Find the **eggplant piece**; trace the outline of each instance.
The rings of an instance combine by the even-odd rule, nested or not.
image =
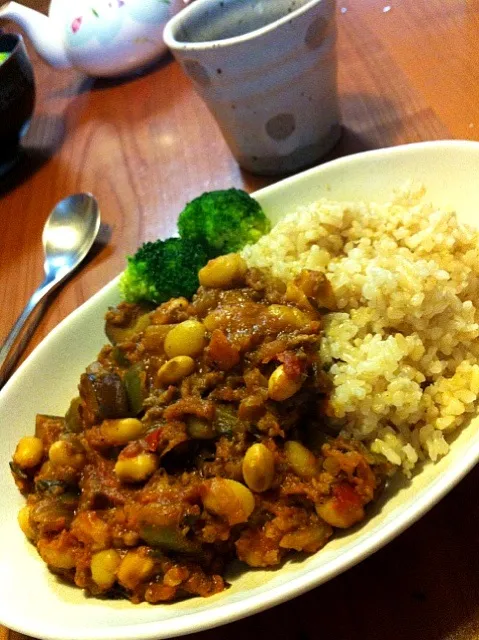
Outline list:
[[[69,527],[74,517],[78,504],[78,497],[72,494],[67,493],[61,496],[53,496],[47,495],[32,506],[30,517],[35,529],[42,535],[46,535],[59,532]]]
[[[88,414],[88,421],[94,423],[106,419],[121,418],[130,416],[129,408],[128,395],[122,380],[118,374],[114,373],[83,373],[80,379],[80,394],[85,403]]]

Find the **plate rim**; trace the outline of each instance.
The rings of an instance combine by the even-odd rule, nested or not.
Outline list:
[[[71,634],[64,626],[37,624],[33,621],[22,623],[15,614],[10,618],[8,610],[1,602],[0,607],[1,623],[13,631],[49,640],[110,640],[113,634],[117,640],[149,640],[175,637],[220,626],[260,612],[294,598],[324,583],[355,565],[382,548],[424,515],[444,497],[479,462],[479,437],[467,450],[459,465],[452,465],[430,483],[398,516],[385,523],[375,532],[359,541],[344,553],[330,559],[324,564],[311,568],[304,573],[271,588],[265,593],[261,593],[232,602],[220,604],[212,609],[189,613],[180,612],[179,616],[161,620],[126,624],[116,627],[99,627],[94,630],[88,629],[79,636],[77,627]],[[456,149],[467,148],[479,152],[479,142],[464,140],[441,140],[414,143],[367,151],[335,159],[284,179],[254,192],[251,196],[261,199],[323,172],[325,168],[346,166],[362,157],[382,157],[429,148],[442,149]],[[120,275],[108,283],[60,322],[32,352],[0,391],[0,400],[12,393],[24,370],[29,367],[39,353],[46,349],[73,317],[95,306],[100,298],[115,293]]]

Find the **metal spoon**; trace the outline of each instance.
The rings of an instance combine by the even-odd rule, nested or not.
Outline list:
[[[4,371],[4,364],[16,339],[24,326],[26,321],[39,302],[65,279],[83,260],[91,248],[100,227],[100,214],[97,201],[91,194],[82,193],[69,196],[57,204],[46,221],[43,231],[42,238],[45,257],[44,267],[45,277],[42,283],[33,294],[2,345],[0,349],[0,387],[8,371]],[[16,349],[14,362],[18,356],[22,348]]]

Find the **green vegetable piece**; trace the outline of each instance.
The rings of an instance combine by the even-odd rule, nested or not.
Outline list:
[[[145,312],[135,317],[132,321],[132,323],[127,326],[118,326],[108,321],[105,323],[105,332],[112,345],[116,345],[120,343],[132,340],[139,333],[145,330],[145,329],[150,323],[150,319],[149,312]]]
[[[7,60],[10,55],[10,52],[0,52],[0,64],[1,64]]]
[[[152,525],[144,525],[140,530],[140,537],[149,545],[158,548],[163,551],[190,554],[197,554],[201,552],[201,545],[189,540],[179,531],[172,527],[160,527]]]
[[[199,285],[198,276],[198,270],[205,265],[209,257],[202,243],[176,238],[171,238],[164,241],[149,242],[144,244],[133,257],[128,257],[128,265],[120,280],[120,290],[124,299],[130,302],[136,302],[148,300],[158,304],[174,297],[184,296],[190,298],[196,291]]]
[[[218,404],[216,408],[214,425],[218,434],[225,436],[228,438],[232,437],[234,433],[243,433],[247,430],[248,424],[238,418],[236,410],[232,406]]]
[[[112,357],[118,366],[125,368],[129,366],[131,364],[130,362],[121,348],[117,346],[115,346],[112,350]]]
[[[133,415],[137,415],[143,410],[143,403],[145,396],[145,373],[141,364],[136,364],[131,367],[128,370],[125,374],[123,380],[128,398],[130,410]]]
[[[205,244],[210,258],[219,255],[238,251],[247,244],[255,243],[263,235],[269,232],[271,225],[258,202],[242,190],[232,189],[207,192],[188,203],[180,215],[178,221],[178,228],[181,237],[188,240]]]
[[[65,417],[65,423],[66,431],[73,433],[78,433],[82,431],[83,427],[80,414],[81,399],[82,398],[78,397],[73,398],[67,411]]]

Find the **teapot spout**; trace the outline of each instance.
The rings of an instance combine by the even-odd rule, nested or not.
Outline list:
[[[39,12],[22,5],[16,2],[9,2],[0,7],[0,19],[7,19],[13,21],[23,29],[38,53],[47,63],[54,67],[63,68],[68,68],[72,66],[66,53],[64,43],[60,31],[60,26],[52,22],[51,19]]]

